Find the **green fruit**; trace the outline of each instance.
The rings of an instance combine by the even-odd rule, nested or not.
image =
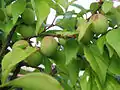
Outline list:
[[[37,51],[38,52],[36,52],[32,54],[27,58],[26,59],[25,61],[30,65],[33,66],[37,66],[41,64],[42,58],[42,54],[41,53]]]
[[[33,10],[29,8],[26,8],[22,15],[22,18],[25,24],[33,24],[35,20],[35,14]]]
[[[12,5],[11,4],[7,6],[6,7],[6,14],[10,17],[12,17]]]
[[[91,18],[90,20],[92,21],[92,28],[93,26],[92,31],[97,34],[102,34],[106,32],[108,27],[108,22],[106,17],[101,14],[94,14]]]
[[[64,38],[59,38],[58,40],[61,45],[65,45],[66,41]]]
[[[14,48],[18,47],[22,49],[25,49],[28,45],[29,47],[29,43],[27,41],[23,40],[20,40],[14,43],[12,48]]]
[[[4,10],[0,8],[0,22],[4,22],[6,20],[6,16]]]
[[[21,25],[17,27],[17,31],[25,38],[27,38],[35,35],[35,29],[31,26],[23,25]]]
[[[55,39],[51,36],[47,36],[43,38],[41,42],[41,52],[45,55],[49,57],[50,56],[51,56],[56,52],[58,44]]]

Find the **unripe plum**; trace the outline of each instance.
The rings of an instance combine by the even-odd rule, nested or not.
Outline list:
[[[102,34],[106,32],[108,27],[108,23],[107,19],[104,15],[100,14],[94,14],[91,18],[90,20],[92,21],[92,28],[93,26],[92,31],[97,34]]]
[[[30,8],[26,8],[22,15],[22,18],[25,24],[33,24],[35,20],[35,15],[34,11]]]
[[[45,55],[49,57],[50,56],[51,56],[56,52],[58,44],[56,40],[55,41],[54,37],[50,36],[46,36],[42,39],[41,44],[41,52]]]
[[[36,52],[32,54],[28,57],[25,59],[25,63],[26,61],[29,65],[33,66],[37,66],[41,64],[42,58],[42,54],[38,51],[36,51]]]
[[[23,25],[21,25],[17,27],[17,31],[25,38],[27,38],[35,35],[35,28],[31,27],[33,26]]]

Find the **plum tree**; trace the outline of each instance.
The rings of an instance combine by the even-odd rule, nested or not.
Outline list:
[[[23,13],[22,16],[22,18],[25,24],[33,24],[35,20],[35,16],[34,11],[30,8],[26,8]]]
[[[108,23],[107,19],[104,15],[100,14],[95,14],[91,17],[90,21],[92,21],[92,28],[93,26],[92,31],[97,34],[102,34],[106,32],[108,27]]]
[[[25,63],[26,61],[29,65],[33,66],[37,66],[41,64],[42,58],[42,54],[38,51],[36,51],[36,52],[32,54],[27,58],[25,59]]]
[[[21,24],[23,25],[18,26],[16,31],[17,31],[25,38],[30,37],[34,35],[35,35],[35,28],[32,28],[34,27],[27,25],[25,25]]]
[[[15,42],[12,47],[13,48],[14,48],[18,47],[24,49],[28,46],[29,46],[29,43],[25,40],[20,40],[16,42]]]
[[[46,36],[42,39],[41,44],[41,52],[45,55],[49,57],[50,56],[54,54],[57,49],[58,44],[54,38],[55,37],[50,36]]]

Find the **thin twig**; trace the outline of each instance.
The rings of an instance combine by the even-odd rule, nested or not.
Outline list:
[[[57,17],[56,15],[51,25],[44,29],[46,30],[54,26],[55,26],[54,23]]]

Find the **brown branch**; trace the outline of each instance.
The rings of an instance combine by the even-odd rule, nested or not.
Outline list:
[[[12,80],[14,79],[17,78],[17,75],[20,71],[21,67],[23,63],[24,62],[22,62],[18,63],[18,65],[16,67],[16,68],[13,73],[12,77],[9,79]]]
[[[55,26],[54,23],[57,17],[56,15],[51,25],[46,28],[45,26],[44,31],[45,31],[50,28],[54,26]]]
[[[7,48],[10,44],[10,42],[14,33],[16,29],[16,26],[14,26],[8,35],[6,41],[6,43],[4,44],[0,53],[0,56],[3,57],[5,53],[5,52],[7,49]]]

